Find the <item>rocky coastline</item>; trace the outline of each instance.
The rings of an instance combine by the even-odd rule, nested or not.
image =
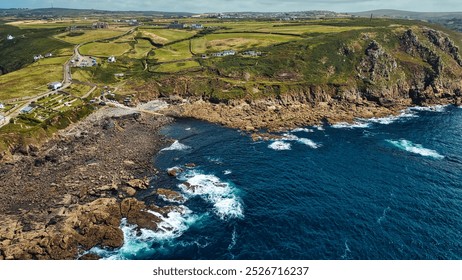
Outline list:
[[[160,218],[145,210],[152,211],[165,216],[176,206],[158,207],[154,205],[147,205],[136,197],[137,191],[148,189],[150,179],[159,172],[152,165],[153,156],[163,147],[169,144],[169,140],[159,134],[159,129],[173,120],[171,118],[137,113],[120,113],[114,108],[104,108],[80,123],[61,132],[41,147],[29,146],[21,155],[15,155],[13,160],[0,163],[0,259],[10,260],[15,259],[95,259],[99,256],[83,254],[92,247],[117,248],[123,245],[123,234],[120,228],[121,218],[126,218],[128,223],[155,230]]]

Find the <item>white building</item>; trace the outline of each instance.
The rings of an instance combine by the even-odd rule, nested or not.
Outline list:
[[[43,57],[40,53],[40,55],[35,55],[34,57],[34,61],[37,61],[44,58]]]
[[[0,103],[0,109],[4,109],[5,107],[3,103]]]
[[[115,63],[116,62],[116,58],[114,56],[110,56],[108,59],[108,62],[111,63]]]
[[[7,34],[7,40],[12,40],[15,38],[13,36],[9,34],[8,36]]]
[[[63,86],[61,82],[53,82],[48,85],[49,89],[56,90],[62,87]]]
[[[195,24],[191,24],[191,29],[203,29],[203,25],[201,24],[193,23]]]

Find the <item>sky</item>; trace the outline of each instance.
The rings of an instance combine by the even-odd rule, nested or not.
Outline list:
[[[45,8],[53,6],[63,8],[94,9],[106,10],[157,11],[190,12],[195,13],[218,12],[228,12],[251,11],[260,12],[295,11],[318,10],[328,10],[338,12],[355,12],[379,9],[395,9],[411,11],[428,12],[462,12],[462,0],[389,0],[385,1],[381,0],[292,0],[285,1],[275,0],[122,0],[21,0],[0,0],[0,8]]]

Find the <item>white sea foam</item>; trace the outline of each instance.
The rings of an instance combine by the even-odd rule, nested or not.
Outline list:
[[[294,133],[297,132],[305,132],[310,133],[314,131],[312,129],[304,128],[297,128],[290,131]]]
[[[223,160],[221,158],[217,157],[213,157],[207,156],[206,159],[211,162],[217,164],[221,165],[222,163],[223,165]]]
[[[236,228],[234,228],[231,239],[231,243],[228,246],[228,250],[229,250],[233,249],[236,244],[237,240],[237,235]]]
[[[287,134],[283,134],[284,137],[280,139],[282,140],[287,141],[295,141],[301,143],[310,147],[314,149],[318,148],[323,145],[318,144],[311,140],[306,138],[300,138],[295,135],[286,133]]]
[[[427,111],[440,112],[444,112],[447,108],[450,105],[435,105],[433,106],[428,106],[424,107],[418,106],[408,108],[411,110],[418,111]]]
[[[409,110],[403,110],[399,115],[395,116],[389,116],[380,118],[360,119],[361,121],[365,122],[369,122],[387,125],[395,122],[401,119],[405,119],[417,117],[417,115],[416,115]]]
[[[230,170],[226,170],[222,172],[224,173],[222,174],[227,175],[232,174],[232,171]]]
[[[268,147],[274,150],[280,150],[278,151],[285,150],[291,150],[291,144],[283,141],[275,141],[268,146]]]
[[[192,129],[189,127],[184,130],[189,131]]]
[[[324,131],[325,130],[323,126],[319,125],[315,126],[312,126],[315,128],[320,131]]]
[[[176,150],[180,151],[189,149],[192,148],[188,146],[181,143],[177,140],[172,144],[172,145],[168,147],[161,150],[162,151],[169,151]]]
[[[198,217],[192,214],[191,210],[184,206],[180,206],[179,211],[172,211],[165,217],[157,212],[149,211],[148,212],[162,220],[158,225],[157,230],[139,229],[137,225],[128,224],[125,218],[122,219],[120,227],[124,236],[124,243],[122,247],[116,250],[107,250],[97,247],[93,248],[88,252],[97,254],[106,259],[113,260],[131,258],[143,252],[154,252],[155,249],[152,249],[152,244],[157,242],[161,243],[166,242],[179,237],[194,223],[197,221]]]
[[[445,156],[439,154],[437,151],[425,148],[422,145],[418,144],[414,144],[413,142],[403,139],[399,140],[385,140],[398,148],[412,153],[417,154],[428,157],[432,157],[436,159],[443,159],[444,157]]]
[[[332,125],[333,128],[347,129],[362,128],[368,128],[370,125],[370,123],[364,122],[360,122],[358,121],[353,123],[341,122],[337,123]]]
[[[236,190],[230,183],[221,181],[218,177],[211,175],[203,174],[195,170],[191,170],[181,175],[179,179],[189,184],[180,184],[179,186],[185,194],[187,196],[199,196],[205,200],[213,204],[215,214],[223,219],[230,218],[243,218],[243,207],[238,196],[236,194]]]
[[[184,197],[180,198],[179,200],[177,199],[169,199],[167,196],[163,195],[159,195],[157,196],[166,202],[175,203],[179,204],[177,203],[182,203],[187,199]]]
[[[314,149],[318,148],[322,145],[316,143],[313,141],[309,139],[305,138],[299,138],[297,141],[310,147]]]

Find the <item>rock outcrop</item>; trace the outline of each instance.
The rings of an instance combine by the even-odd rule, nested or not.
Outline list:
[[[123,217],[130,224],[156,231],[160,217],[167,215],[171,211],[181,211],[172,206],[162,207],[147,204],[132,197],[150,187],[148,177],[154,175],[158,172],[152,165],[152,156],[167,144],[167,140],[158,134],[159,128],[168,123],[170,118],[143,116],[138,114],[112,117],[106,117],[103,110],[77,126],[68,128],[42,147],[32,147],[25,155],[16,155],[14,160],[0,164],[0,252],[0,259],[75,259],[94,246],[112,248],[120,247],[124,242],[120,224]],[[83,258],[92,259],[98,257],[90,255]]]

